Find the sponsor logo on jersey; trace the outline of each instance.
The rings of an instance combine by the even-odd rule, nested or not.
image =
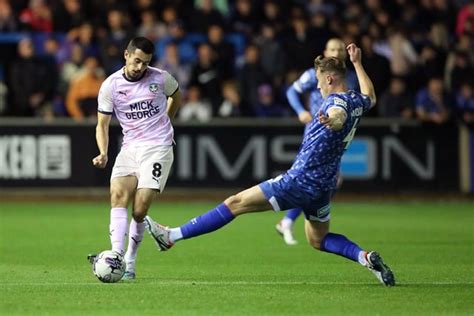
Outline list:
[[[326,217],[329,213],[330,209],[330,207],[331,206],[327,205],[321,208],[322,209],[317,210],[317,216],[318,218],[322,218]]]
[[[335,97],[337,98],[334,98],[334,103],[335,105],[343,107],[345,109],[346,109],[347,103],[343,100],[339,98]]]
[[[151,83],[149,86],[149,90],[154,93],[157,93],[158,89],[158,84],[156,83]]]
[[[356,108],[351,112],[351,116],[362,116],[363,112],[363,108],[362,107],[358,107]]]
[[[118,91],[118,94],[122,97],[127,98],[127,91]]]

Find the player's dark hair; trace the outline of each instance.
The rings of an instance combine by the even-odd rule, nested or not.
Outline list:
[[[340,59],[333,57],[324,57],[321,55],[314,60],[314,67],[316,71],[319,69],[321,73],[329,72],[333,72],[342,76],[345,76],[346,70],[345,62],[340,60]]]
[[[136,37],[131,40],[127,46],[127,50],[129,53],[133,53],[136,49],[140,49],[141,50],[146,54],[154,54],[155,50],[154,44],[148,39],[144,37]]]

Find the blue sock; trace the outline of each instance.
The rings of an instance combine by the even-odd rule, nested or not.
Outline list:
[[[339,234],[329,233],[324,237],[321,243],[321,250],[327,252],[336,254],[357,262],[359,253],[362,249],[357,245],[348,239],[344,236]]]
[[[300,216],[302,209],[298,208],[296,208],[288,210],[285,216],[285,217],[294,221],[296,220],[298,216]]]
[[[179,227],[183,235],[183,239],[186,239],[209,233],[218,229],[224,226],[233,220],[235,217],[230,210],[226,205],[222,203],[214,209],[191,220],[187,223]]]

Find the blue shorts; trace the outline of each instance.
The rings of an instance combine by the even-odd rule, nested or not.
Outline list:
[[[266,198],[273,207],[274,211],[282,211],[294,208],[300,208],[303,210],[306,219],[312,221],[327,222],[330,218],[330,201],[332,193],[332,190],[326,191],[315,191],[311,194],[301,189],[294,178],[292,178],[286,175],[282,175],[272,179],[268,180],[259,184]]]

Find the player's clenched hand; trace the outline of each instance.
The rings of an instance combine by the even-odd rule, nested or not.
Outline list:
[[[107,155],[103,155],[101,154],[97,156],[92,160],[94,166],[98,168],[105,168],[106,165],[108,161],[108,159]]]
[[[301,123],[305,124],[309,123],[312,119],[312,118],[311,114],[307,111],[302,111],[298,116],[299,119]]]
[[[319,122],[324,125],[328,128],[330,128],[330,117],[326,116],[323,112],[324,111],[319,111],[318,116]]]
[[[331,129],[335,131],[337,131],[341,130],[343,123],[340,118],[341,117],[335,116],[327,116],[321,111],[320,111],[318,116],[319,122],[325,126],[326,128]]]
[[[361,49],[354,44],[352,43],[347,46],[347,51],[351,61],[353,64],[362,62],[361,61]]]

